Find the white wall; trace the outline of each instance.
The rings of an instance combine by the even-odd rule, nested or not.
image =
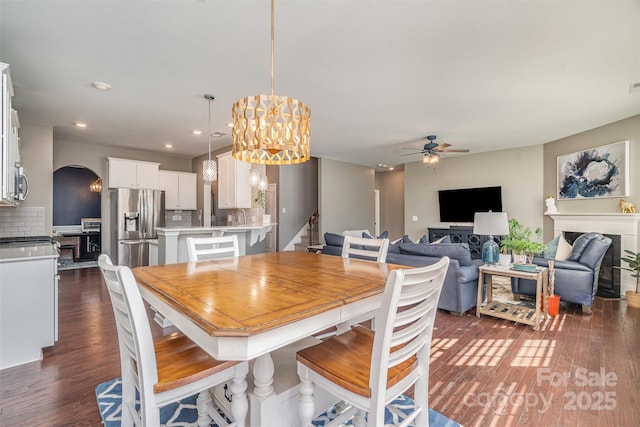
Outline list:
[[[319,159],[319,182],[318,187],[319,197],[320,225],[319,229],[321,241],[325,232],[331,232],[340,233],[347,229],[369,229],[372,233],[374,229],[374,192],[375,180],[374,169],[328,159]]]
[[[509,218],[516,218],[533,229],[542,226],[545,207],[543,192],[543,146],[538,146],[527,147],[479,154],[444,158],[434,167],[428,167],[420,162],[409,163],[405,165],[405,208],[404,223],[405,233],[416,240],[426,233],[428,227],[448,227],[452,225],[468,225],[464,224],[440,223],[439,216],[438,190],[475,187],[502,186],[503,211],[508,213]],[[417,222],[412,220],[412,216],[418,216]]]

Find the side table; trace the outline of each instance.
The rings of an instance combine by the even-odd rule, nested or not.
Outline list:
[[[548,278],[547,269],[543,267],[537,267],[535,272],[530,272],[518,270],[514,270],[511,266],[491,265],[486,264],[479,267],[479,276],[476,312],[477,317],[483,314],[534,326],[534,330],[538,331],[540,327],[542,313],[544,312],[546,318],[548,317],[546,300],[547,294]],[[536,291],[535,308],[524,307],[513,303],[493,301],[492,288],[492,276],[499,276],[511,278],[521,278],[535,280],[537,284]],[[482,301],[483,286],[485,277],[487,284],[487,295],[486,302],[483,306]],[[540,307],[544,304],[544,310]]]

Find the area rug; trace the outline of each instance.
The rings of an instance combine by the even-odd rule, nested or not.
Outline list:
[[[97,261],[85,261],[75,262],[69,259],[61,259],[58,263],[58,269],[59,271],[79,269],[86,268],[95,267],[99,266]]]
[[[99,410],[105,427],[120,427],[121,411],[121,378],[99,384],[96,388],[96,394]],[[184,399],[177,403],[170,404],[160,409],[161,427],[181,427],[197,425],[197,413],[196,402],[197,394]],[[429,423],[431,427],[460,427],[460,425],[434,410],[429,409]],[[392,403],[402,412],[407,413],[413,408],[413,401],[408,397],[403,395]],[[334,418],[337,414],[333,408],[314,419],[313,426],[321,427]],[[393,425],[398,423],[397,416],[388,410],[385,417],[385,425]],[[352,425],[349,420],[343,425]],[[210,427],[218,427],[213,422]]]

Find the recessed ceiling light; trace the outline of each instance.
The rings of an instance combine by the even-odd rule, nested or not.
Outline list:
[[[108,83],[97,81],[95,81],[90,84],[95,88],[95,89],[103,91],[107,91],[111,89],[111,85],[108,84]]]
[[[389,170],[392,171],[394,170],[394,167],[389,167]]]
[[[87,126],[87,124],[82,122],[76,122],[75,121],[74,126],[81,128],[86,128]]]
[[[227,123],[228,128],[229,127],[233,127],[233,123]]]
[[[201,135],[202,133],[202,131],[200,130],[194,130],[191,132],[195,135]]]
[[[173,148],[173,145],[168,143],[164,145],[166,149],[167,148],[169,149]]]
[[[377,163],[377,167],[385,168],[389,166],[386,164],[379,163],[378,165]]]

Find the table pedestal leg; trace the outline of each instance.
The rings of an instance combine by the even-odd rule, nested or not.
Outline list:
[[[274,425],[278,418],[278,400],[273,390],[274,364],[271,354],[266,354],[255,359],[253,370],[254,382],[255,387],[250,396],[250,422],[251,426],[261,426]]]

